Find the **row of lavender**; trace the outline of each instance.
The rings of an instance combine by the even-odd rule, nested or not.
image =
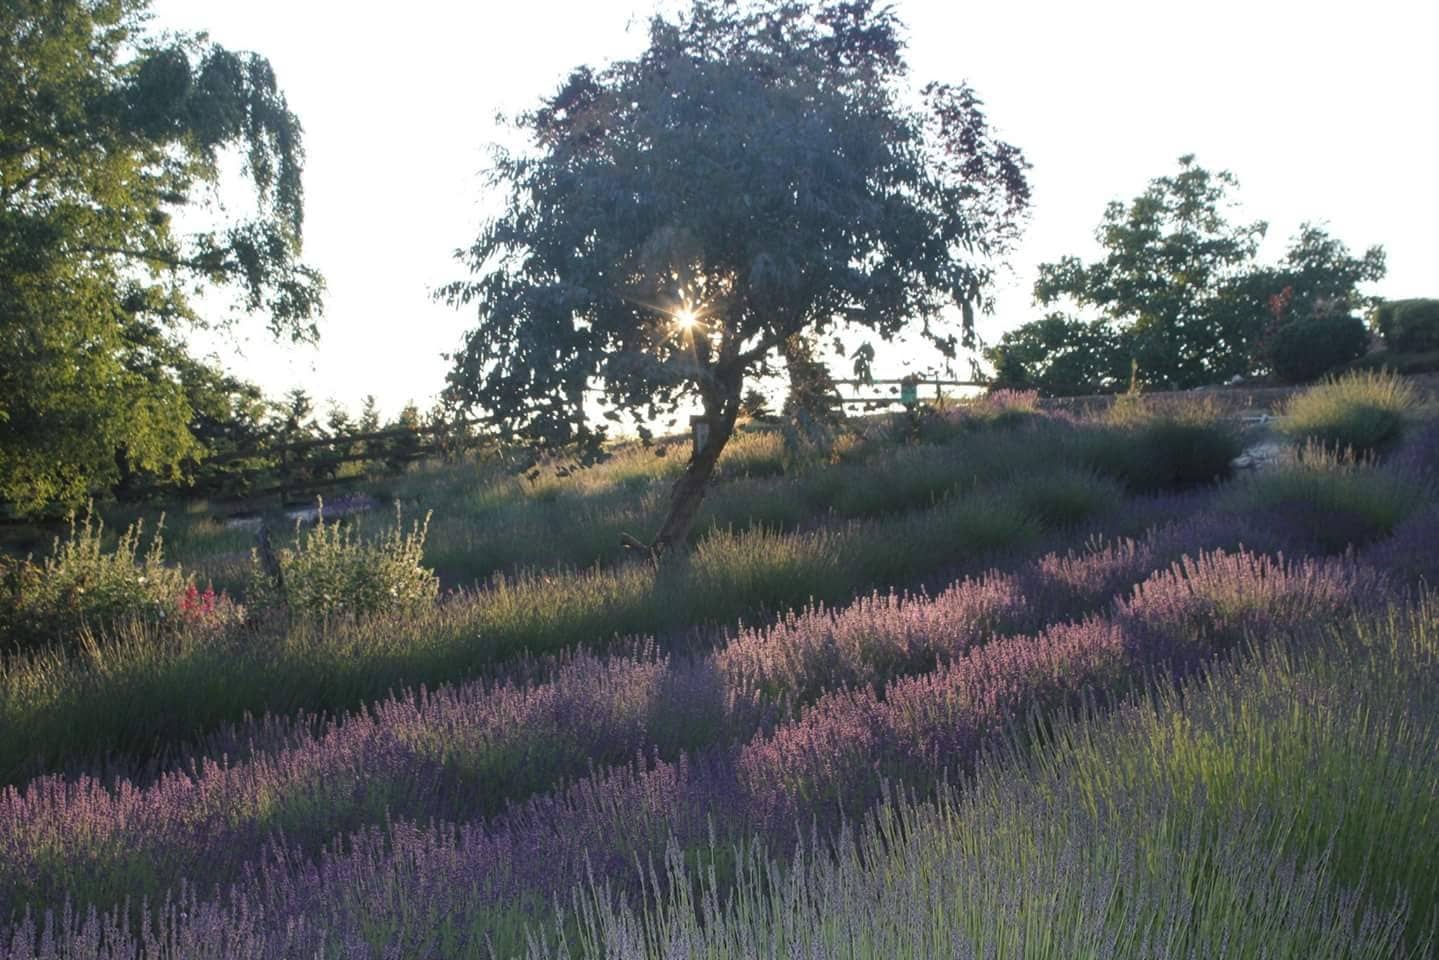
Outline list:
[[[313,718],[266,718],[213,737],[207,755],[148,784],[48,776],[0,793],[0,917],[23,905],[53,903],[68,893],[107,905],[130,895],[156,894],[185,876],[230,879],[278,832],[299,848],[314,850],[338,834],[391,817],[463,819],[498,813],[508,803],[649,751],[671,759],[682,753],[744,743],[799,714],[827,691],[864,690],[872,697],[891,681],[951,664],[988,638],[1026,633],[1102,610],[1114,597],[1181,556],[1239,542],[1238,519],[1214,516],[1164,528],[1143,540],[1042,557],[1012,574],[994,572],[959,582],[934,596],[872,595],[838,611],[819,607],[789,616],[771,628],[742,630],[708,658],[672,661],[647,648],[605,659],[582,654],[561,662],[545,683],[475,683],[391,697],[361,714],[317,725]]]
[[[1117,690],[1146,668],[1184,669],[1251,629],[1268,633],[1332,619],[1346,609],[1382,596],[1381,580],[1351,560],[1290,564],[1244,553],[1208,555],[1151,577],[1101,617],[975,645],[973,627],[951,634],[956,649],[938,670],[889,683],[882,698],[871,689],[834,692],[736,749],[707,751],[694,760],[639,762],[586,777],[567,791],[530,800],[486,824],[421,828],[410,820],[362,829],[313,858],[295,841],[264,841],[263,816],[236,824],[235,811],[261,811],[298,786],[301,808],[320,813],[340,795],[374,785],[365,769],[424,795],[436,781],[415,775],[416,744],[426,736],[484,736],[485,722],[466,724],[464,715],[524,716],[518,691],[467,700],[463,691],[391,702],[300,749],[231,769],[218,764],[197,782],[172,777],[146,791],[66,790],[52,780],[10,797],[8,861],[52,864],[107,849],[115,860],[66,863],[72,881],[97,868],[138,880],[147,866],[246,855],[252,858],[227,894],[210,900],[180,886],[172,902],[152,915],[153,929],[129,930],[125,911],[89,915],[62,935],[125,947],[154,937],[192,939],[185,955],[241,955],[248,943],[261,955],[307,955],[325,944],[346,943],[345,955],[365,955],[359,944],[404,943],[406,955],[445,954],[516,924],[515,904],[539,905],[591,869],[605,876],[623,874],[636,857],[658,855],[670,835],[687,845],[702,845],[713,829],[725,835],[761,833],[777,844],[805,819],[859,811],[877,795],[883,777],[934,778],[969,761],[987,738],[1035,703],[1071,699],[1087,689]],[[572,677],[533,691],[532,700],[567,704],[549,718],[569,718],[569,736],[592,726],[600,740],[635,728],[633,705],[652,704],[668,678],[663,700],[686,703],[675,684],[698,677],[699,670],[639,659],[621,663],[576,660]],[[869,602],[838,614],[815,612],[766,633],[742,637],[751,647],[808,632],[833,645],[865,610],[876,611],[875,629],[903,645],[905,634],[935,638],[886,615],[912,607],[922,622],[944,622],[945,609],[991,606],[979,598],[1001,596],[992,578],[932,600]],[[729,682],[728,704],[743,704],[749,658],[725,659],[726,649],[707,666]],[[1144,548],[1098,553],[1092,575],[1140,561]],[[38,931],[28,918],[12,933],[11,956],[25,956]],[[575,697],[598,679],[628,693],[608,699]],[[554,722],[538,740],[563,740]]]

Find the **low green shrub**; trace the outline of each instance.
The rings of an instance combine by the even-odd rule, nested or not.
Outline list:
[[[1313,443],[1302,450],[1293,462],[1276,469],[1259,471],[1234,490],[1230,505],[1255,518],[1256,523],[1290,525],[1289,533],[1298,541],[1310,540],[1319,552],[1337,553],[1387,538],[1427,495],[1421,484],[1355,459],[1352,454],[1335,452]]]
[[[1345,313],[1293,320],[1280,326],[1265,345],[1264,358],[1279,379],[1286,383],[1305,383],[1328,374],[1363,356],[1367,352],[1369,336],[1362,320]]]
[[[349,524],[324,521],[323,502],[319,501],[318,517],[310,529],[300,532],[298,520],[295,547],[280,549],[274,558],[280,574],[277,582],[266,568],[258,551],[252,551],[252,582],[249,595],[258,606],[284,606],[294,618],[321,619],[346,615],[358,616],[395,612],[412,612],[434,603],[439,584],[434,572],[421,563],[431,513],[405,533],[402,527],[400,505],[396,503],[395,524],[372,540],[361,539]]]
[[[1384,302],[1375,309],[1372,318],[1373,324],[1389,348],[1399,352],[1414,353],[1439,350],[1439,299],[1410,299]]]
[[[1362,370],[1377,371],[1387,369],[1399,374],[1413,374],[1439,371],[1439,349],[1415,353],[1407,353],[1383,349],[1373,351],[1354,361],[1345,368],[1349,371],[1358,371]]]
[[[1062,468],[1058,470],[1018,477],[1006,490],[1006,498],[1014,501],[1022,512],[1034,517],[1046,528],[1067,528],[1076,526],[1107,507],[1123,500],[1124,492],[1116,482],[1088,471]]]
[[[1238,429],[1219,419],[1211,403],[1205,401],[1160,404],[1143,398],[1120,397],[1109,412],[1107,427],[1083,434],[1079,461],[1100,474],[1117,480],[1134,493],[1150,493],[1184,489],[1227,479],[1232,475],[1232,461],[1244,451]]]
[[[1283,409],[1279,431],[1297,444],[1317,444],[1332,451],[1351,450],[1358,456],[1382,455],[1396,446],[1402,436],[1406,416],[1417,404],[1417,396],[1411,384],[1394,374],[1382,371],[1352,373],[1309,389],[1290,399]]]
[[[163,561],[163,515],[147,548],[142,551],[142,525],[138,520],[121,534],[112,551],[104,548],[104,525],[89,506],[81,518],[71,518],[66,536],[55,539],[51,554],[38,564],[30,558],[13,562],[0,558],[0,654],[39,649],[51,644],[73,642],[82,630],[105,633],[122,621],[132,619],[162,620],[175,617],[188,588],[193,588],[192,577]]]

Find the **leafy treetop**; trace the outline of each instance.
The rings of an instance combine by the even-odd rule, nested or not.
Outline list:
[[[650,21],[648,49],[634,59],[574,71],[558,91],[515,122],[530,138],[529,150],[496,153],[489,184],[505,192],[505,207],[458,256],[472,274],[440,291],[447,302],[477,310],[478,321],[454,358],[447,396],[457,407],[482,409],[501,435],[552,447],[575,442],[593,450],[611,422],[629,421],[646,437],[651,422],[696,399],[711,423],[708,442],[676,486],[674,508],[654,546],[678,543],[741,404],[743,382],[794,337],[848,323],[887,340],[913,324],[947,354],[972,333],[974,310],[986,308],[990,263],[1014,240],[1030,195],[1020,151],[993,136],[973,90],[935,83],[911,93],[899,25],[892,11],[869,0],[812,4],[772,0],[738,4],[696,0],[684,15]]]

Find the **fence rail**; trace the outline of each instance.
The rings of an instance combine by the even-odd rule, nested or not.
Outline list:
[[[853,379],[836,379],[832,381],[836,386],[846,386],[855,388],[877,386],[892,386],[900,388],[887,394],[850,397],[837,397],[837,405],[866,405],[899,403],[911,408],[920,401],[919,387],[934,387],[934,399],[940,398],[944,387],[985,387],[989,384],[975,381],[906,377],[908,378],[863,380]],[[913,388],[911,392],[905,388]]]

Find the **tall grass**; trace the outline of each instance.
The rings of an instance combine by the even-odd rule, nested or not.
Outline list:
[[[1374,464],[1355,459],[1353,454],[1310,443],[1284,464],[1255,473],[1233,487],[1224,498],[1230,508],[1251,517],[1256,525],[1284,528],[1291,538],[1317,552],[1338,553],[1352,546],[1361,547],[1388,537],[1407,516],[1433,496],[1433,483],[1401,471],[1375,468]]]

